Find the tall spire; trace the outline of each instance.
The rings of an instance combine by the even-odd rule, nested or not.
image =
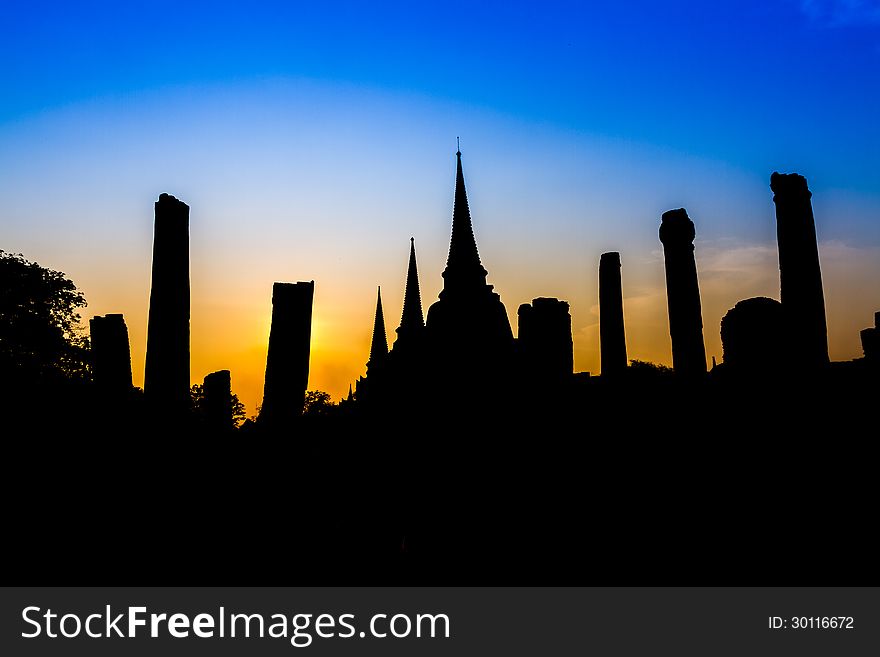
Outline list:
[[[402,316],[400,326],[396,331],[399,337],[417,332],[424,327],[424,321],[420,295],[414,243],[414,238],[411,238],[411,244]]]
[[[444,288],[458,287],[463,283],[475,283],[485,285],[486,270],[481,265],[473,230],[466,192],[461,159],[461,154],[460,150],[456,152],[457,163],[452,232],[447,266],[443,274],[445,281]]]
[[[371,368],[376,366],[386,359],[388,352],[388,347],[381,298],[381,288],[379,287],[377,295],[377,303],[370,355],[367,365],[368,375]]]

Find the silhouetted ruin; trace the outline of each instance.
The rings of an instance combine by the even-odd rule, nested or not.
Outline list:
[[[694,250],[695,227],[684,209],[669,210],[663,214],[659,234],[664,250],[669,321],[672,346],[673,367],[676,373],[689,377],[705,374],[707,370],[702,327],[701,305]]]
[[[95,385],[106,394],[119,395],[130,393],[132,386],[132,375],[129,334],[122,314],[108,314],[104,316],[96,316],[90,319],[90,337],[93,374]]]
[[[880,364],[880,310],[874,315],[874,327],[863,329],[860,333],[861,341],[865,359],[874,364]]]
[[[529,304],[522,304],[518,310],[518,336],[517,345],[526,382],[534,386],[556,386],[568,382],[573,373],[573,345],[569,304],[554,298],[536,298]]]
[[[221,370],[206,375],[203,382],[202,415],[206,430],[222,433],[232,431],[234,427],[232,414],[233,410],[231,386],[231,375],[229,370]]]
[[[829,362],[824,297],[815,224],[811,202],[811,193],[803,176],[796,174],[782,174],[775,172],[771,175],[770,183],[776,208],[780,282],[780,297],[789,327],[789,347],[794,353],[793,363],[799,366],[811,368],[823,366]]]
[[[42,453],[26,459],[29,491],[48,491],[40,504],[11,505],[14,560],[64,572],[121,572],[141,577],[199,565],[204,572],[230,572],[232,577],[276,577],[280,563],[341,580],[385,578],[392,583],[454,578],[547,577],[566,583],[605,571],[649,578],[663,571],[695,577],[722,562],[725,573],[777,572],[780,561],[753,547],[770,546],[792,572],[840,572],[856,559],[873,565],[872,491],[870,440],[878,391],[878,323],[860,333],[865,357],[814,367],[827,356],[821,283],[808,190],[801,176],[775,176],[783,302],[761,297],[740,301],[721,319],[723,362],[707,374],[700,297],[694,251],[695,228],[684,209],[664,212],[661,225],[674,368],[634,359],[628,367],[619,253],[604,253],[598,263],[602,377],[574,371],[570,304],[548,296],[519,305],[517,336],[479,258],[458,151],[451,238],[442,291],[424,318],[414,240],[409,245],[401,319],[390,346],[379,289],[365,374],[340,404],[308,386],[314,282],[274,283],[263,401],[257,421],[245,420],[227,369],[206,375],[203,384],[189,387],[188,206],[163,193],[157,202],[145,385],[148,399],[132,388],[127,329],[121,314],[92,318],[91,368],[75,329],[85,299],[63,275],[0,253],[0,279],[30,281],[0,290],[0,387],[25,428],[9,433]],[[83,513],[33,513],[61,500],[72,509],[89,509],[109,495],[126,506],[114,523],[83,523]],[[89,440],[69,441],[70,424],[88,419]],[[58,551],[57,536],[78,536],[77,544]],[[845,490],[854,504],[841,505],[827,491]],[[108,446],[121,467],[107,467]],[[825,449],[830,436],[842,448]]]
[[[301,414],[308,382],[314,281],[291,283],[276,282],[273,286],[272,305],[272,316],[267,357],[263,401],[259,418],[262,423],[271,426],[288,426]]]
[[[627,357],[624,322],[620,253],[608,252],[600,255],[599,274],[600,351],[602,377],[614,378],[625,372],[627,365]]]
[[[189,206],[170,195],[162,193],[155,205],[152,275],[144,384],[146,398],[158,407],[179,412],[189,406],[190,374],[190,284],[189,261]]]
[[[755,374],[775,370],[781,370],[785,362],[787,336],[783,310],[779,301],[765,297],[757,297],[738,302],[721,320],[721,337],[723,348],[723,361],[726,366],[741,373]]]

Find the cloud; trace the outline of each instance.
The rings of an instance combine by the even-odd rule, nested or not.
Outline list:
[[[880,25],[880,0],[799,0],[800,9],[812,22],[829,27],[837,27],[868,24],[875,25]]]

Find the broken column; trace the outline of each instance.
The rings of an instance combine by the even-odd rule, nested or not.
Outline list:
[[[529,304],[522,304],[518,310],[518,338],[517,343],[527,382],[534,385],[560,384],[569,380],[573,373],[573,347],[569,303],[553,298],[536,298]]]
[[[620,254],[616,252],[609,252],[600,255],[599,276],[600,343],[601,372],[603,377],[613,378],[625,372],[627,365],[622,291]]]
[[[233,430],[232,407],[231,376],[229,370],[221,370],[206,375],[203,382],[202,415],[206,428],[211,431],[224,432]]]
[[[723,350],[723,362],[728,369],[740,374],[752,375],[778,371],[785,365],[786,344],[790,336],[785,332],[784,312],[779,301],[764,297],[757,297],[740,301],[726,313],[721,322],[720,333]]]
[[[132,388],[132,377],[130,348],[128,331],[122,314],[108,314],[104,316],[96,316],[90,319],[90,339],[93,375],[95,384],[102,392],[117,395],[128,393]]]
[[[803,176],[796,174],[780,174],[775,172],[771,175],[770,184],[776,205],[777,231],[780,277],[780,298],[789,328],[793,360],[808,367],[817,367],[829,363],[824,298],[815,224],[811,203],[811,193]]]
[[[314,281],[291,283],[274,282],[272,299],[273,307],[266,367],[263,402],[260,413],[260,421],[269,425],[282,426],[288,424],[301,415],[308,381],[312,308],[314,289]]]
[[[189,266],[189,206],[170,195],[162,193],[155,205],[155,214],[152,271],[144,386],[145,398],[169,410],[181,410],[188,407],[190,398],[190,289]]]
[[[701,304],[694,252],[695,227],[684,208],[664,212],[658,236],[664,246],[669,321],[672,345],[673,367],[676,373],[685,376],[697,376],[706,373],[706,360],[702,329]]]

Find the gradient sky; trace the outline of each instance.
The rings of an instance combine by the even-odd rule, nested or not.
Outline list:
[[[760,295],[779,297],[774,212],[768,177],[773,170],[805,174],[812,190],[822,260],[832,359],[860,357],[858,330],[871,324],[880,299],[880,5],[876,0],[725,2],[518,3],[514,2],[241,2],[5,2],[0,9],[0,247],[67,273],[88,296],[85,318],[109,312],[124,312],[130,330],[135,383],[142,384],[149,291],[153,202],[164,191],[191,204],[193,382],[216,369],[231,369],[234,389],[253,413],[261,398],[273,281],[316,280],[311,387],[343,395],[367,362],[376,284],[382,287],[389,336],[399,322],[410,236],[415,236],[425,307],[441,289],[452,211],[455,139],[459,134],[472,213],[482,260],[514,323],[518,305],[537,296],[556,296],[572,303],[576,370],[599,371],[597,261],[602,251],[621,250],[629,357],[671,363],[659,228],[662,211],[685,206],[695,223],[707,353],[721,359],[719,319],[739,299]]]

